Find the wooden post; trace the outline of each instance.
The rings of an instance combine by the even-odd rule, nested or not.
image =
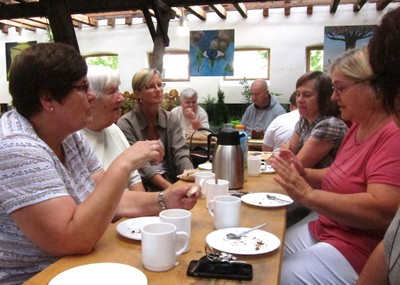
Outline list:
[[[70,12],[68,5],[68,0],[40,0],[46,5],[47,15],[53,36],[54,41],[56,42],[68,44],[72,46],[79,52],[80,52]]]

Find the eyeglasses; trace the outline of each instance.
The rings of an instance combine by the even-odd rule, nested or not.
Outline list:
[[[88,93],[89,88],[89,84],[87,81],[79,85],[73,85],[72,88],[75,89],[80,92]]]
[[[147,91],[153,91],[157,89],[157,88],[160,89],[164,87],[165,87],[165,83],[159,82],[160,83],[153,84],[149,84],[144,86],[144,89]]]
[[[350,85],[344,87],[332,86],[332,90],[340,95],[347,89],[348,89],[358,84],[365,82],[365,80],[361,80],[357,81]]]

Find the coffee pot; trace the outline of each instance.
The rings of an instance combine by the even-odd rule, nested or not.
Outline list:
[[[224,179],[229,181],[229,189],[239,189],[243,187],[244,179],[244,156],[243,151],[240,145],[240,139],[245,134],[240,134],[239,131],[232,129],[222,129],[216,134],[209,134],[207,138],[208,154],[208,158],[211,162],[210,155],[210,146],[212,137],[216,137],[217,141],[212,158],[212,170],[216,177],[216,179]]]

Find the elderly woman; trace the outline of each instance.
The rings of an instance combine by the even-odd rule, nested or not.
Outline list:
[[[124,135],[121,131],[118,126],[114,124],[120,116],[121,110],[120,108],[124,100],[124,98],[119,90],[120,80],[118,73],[110,68],[102,66],[90,66],[87,77],[90,87],[96,96],[96,100],[93,103],[93,108],[92,112],[93,120],[81,131],[85,136],[89,144],[100,161],[104,169],[107,169],[114,159],[126,149],[129,148],[129,144]],[[130,176],[128,186],[130,190],[145,191],[141,178],[137,170],[134,170]]]
[[[195,205],[197,198],[184,198],[190,187],[181,187],[179,200],[168,194],[143,198],[139,203],[133,205],[124,199],[125,190],[130,173],[150,160],[160,161],[164,155],[162,146],[155,140],[139,142],[125,151],[114,160],[105,172],[81,134],[76,132],[92,122],[92,104],[96,97],[90,89],[86,77],[87,67],[85,61],[73,47],[64,44],[46,43],[34,45],[23,52],[13,61],[10,72],[9,88],[15,109],[4,114],[0,120],[0,253],[1,258],[0,284],[20,284],[55,261],[59,256],[88,253],[93,249],[115,215],[119,215],[121,210],[129,205],[137,211],[147,207],[160,209],[159,201],[168,207],[184,206],[189,209]],[[135,192],[139,194],[153,194]]]
[[[208,116],[205,110],[197,104],[198,96],[197,91],[191,88],[187,88],[182,90],[180,94],[180,99],[181,105],[171,110],[171,115],[176,116],[180,122],[183,130],[190,133],[200,128],[209,128]]]
[[[329,169],[315,169],[303,168],[298,159],[290,151],[283,151],[274,160],[272,164],[278,175],[274,178],[294,200],[318,213],[318,216],[312,214],[289,229],[286,235],[281,280],[283,284],[307,283],[314,284],[354,284],[366,261],[374,248],[380,240],[397,210],[400,200],[400,153],[397,146],[400,139],[400,131],[393,122],[383,103],[383,99],[370,82],[373,75],[368,59],[367,49],[350,50],[334,61],[331,68],[334,91],[332,98],[339,105],[343,119],[354,122],[345,137],[334,162]]]
[[[183,132],[179,121],[168,112],[159,107],[163,99],[163,91],[164,83],[162,83],[160,73],[154,69],[143,69],[134,74],[132,81],[132,88],[139,102],[134,109],[120,118],[117,123],[128,140],[131,145],[139,141],[154,140],[159,140],[165,149],[165,156],[161,163],[149,162],[139,169],[144,184],[147,191],[159,191],[168,187],[177,180],[177,175],[181,174],[184,170],[193,169],[193,165],[189,155],[189,150],[182,134]]]
[[[300,115],[300,119],[296,124],[294,132],[289,142],[289,148],[300,160],[304,167],[321,168],[330,166],[334,159],[348,128],[344,122],[338,118],[339,112],[337,105],[332,102],[330,98],[332,94],[332,85],[330,75],[319,71],[306,73],[296,81],[297,107]]]
[[[380,93],[383,99],[384,105],[392,114],[396,125],[400,128],[400,22],[400,7],[389,12],[383,17],[380,25],[376,28],[372,37],[368,45],[370,56],[370,61],[374,74],[372,84]],[[400,207],[395,217],[389,227],[384,238],[375,249],[368,260],[356,284],[358,285],[381,284],[398,284],[400,279],[400,249],[399,245],[400,237]]]

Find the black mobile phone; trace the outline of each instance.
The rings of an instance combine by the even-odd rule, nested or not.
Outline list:
[[[198,260],[192,260],[189,265],[187,271],[187,275],[189,276],[207,278],[230,279],[233,280],[252,280],[253,274],[252,265],[247,263],[231,262],[221,262]]]

